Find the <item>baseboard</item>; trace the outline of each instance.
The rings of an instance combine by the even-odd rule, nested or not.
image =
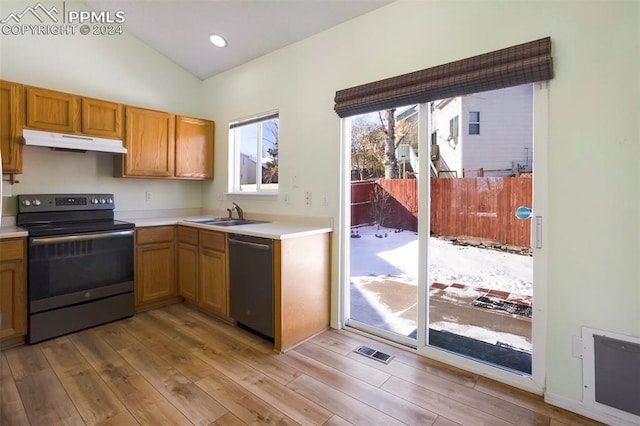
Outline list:
[[[555,406],[584,416],[604,423],[609,425],[622,426],[639,426],[640,423],[629,422],[629,421],[615,416],[585,407],[581,401],[572,400],[547,392],[544,394],[544,401],[547,403]]]

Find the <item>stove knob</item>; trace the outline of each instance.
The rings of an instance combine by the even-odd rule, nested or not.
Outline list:
[[[42,204],[41,203],[40,200],[36,199],[37,200],[33,200],[32,203],[34,206],[38,206]]]
[[[113,202],[113,200],[112,199],[108,199],[106,200],[107,204],[112,204]]]
[[[101,204],[105,204],[106,202],[106,200],[102,198],[99,200],[100,205]]]
[[[27,200],[23,200],[22,203],[23,206],[31,206],[31,201]]]
[[[94,198],[90,200],[91,204],[98,204],[98,199]]]

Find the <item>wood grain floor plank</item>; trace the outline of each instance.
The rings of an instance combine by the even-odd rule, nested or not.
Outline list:
[[[119,354],[102,337],[106,331],[101,327],[72,334],[69,338],[106,383],[113,392],[122,402],[138,422],[145,424],[188,424],[188,420],[150,384]]]
[[[479,391],[430,374],[423,370],[414,368],[402,363],[397,363],[393,361],[387,365],[357,354],[349,354],[348,356],[374,368],[379,369],[389,374],[443,395],[514,424],[520,423],[530,425],[548,426],[550,417],[483,393]]]
[[[96,424],[113,417],[125,410],[124,406],[97,373],[78,351],[68,338],[62,337],[41,344],[43,353],[65,389],[84,421],[88,424]]]
[[[273,357],[273,352],[265,353],[247,345],[243,342],[230,337],[222,339],[218,338],[212,339],[212,336],[216,336],[220,335],[218,328],[210,321],[195,317],[191,320],[194,327],[186,328],[182,328],[183,320],[168,313],[156,311],[152,311],[148,314],[153,318],[154,322],[159,323],[163,329],[170,329],[175,330],[176,327],[184,331],[205,342],[210,346],[235,358],[241,360],[251,366],[259,369],[264,374],[285,385],[300,375],[300,372],[280,362],[277,357]],[[222,324],[225,328],[229,328],[227,324]]]
[[[5,355],[4,353],[0,353],[0,425],[23,425],[28,424],[28,418],[14,380]]]
[[[236,359],[222,355],[208,348],[194,348],[193,352],[226,376],[258,397],[301,424],[322,424],[334,414],[291,390],[257,370]]]
[[[342,392],[362,402],[407,424],[420,424],[425,425],[432,424],[437,418],[436,414],[374,386],[359,380],[355,380],[348,375],[295,351],[291,351],[280,356],[284,361],[289,363],[309,376]]]
[[[46,342],[0,351],[0,424],[66,425],[70,424],[123,425],[190,425],[194,423],[215,425],[292,424],[334,425],[403,423],[445,426],[486,424],[493,426],[515,425],[593,426],[599,423],[549,405],[539,397],[425,358],[416,353],[348,331],[328,330],[285,354],[274,354],[272,343],[227,323],[211,318],[186,303],[149,311],[130,318],[75,333]],[[389,353],[396,358],[387,366],[352,352],[363,344]]]
[[[433,426],[463,426],[442,416],[438,416],[437,420],[436,421]]]
[[[35,345],[36,346],[25,346],[9,349],[5,351],[5,355],[15,381],[20,380],[25,377],[38,371],[50,369],[50,366],[41,351],[39,346]]]
[[[212,318],[203,313],[193,309],[189,309],[187,305],[183,304],[169,306],[166,311],[179,317],[183,317],[187,320],[200,320],[210,324],[210,326],[216,328],[221,336],[225,336],[234,340],[242,342],[243,345],[250,347],[265,353],[273,353],[273,344],[247,331],[237,327],[230,327],[227,323]]]
[[[289,388],[311,400],[335,414],[355,425],[370,425],[374,424],[393,425],[402,425],[403,423],[396,419],[382,412],[375,409],[364,403],[341,392],[313,378],[306,375],[302,375],[288,385]]]
[[[381,386],[385,381],[389,379],[390,374],[381,371],[344,356],[341,356],[309,341],[293,349],[308,357],[312,358],[358,379],[377,387]]]
[[[338,415],[334,415],[326,422],[325,422],[323,426],[349,426],[353,424],[343,419],[339,416]]]
[[[143,345],[139,344],[118,351],[142,376],[187,418],[191,422],[197,425],[208,425],[228,412],[228,410],[165,362],[159,357],[155,357],[154,352],[147,350]]]
[[[354,350],[358,346],[363,344],[367,346],[375,348],[391,355],[395,356],[395,360],[416,368],[422,369],[432,375],[469,387],[473,387],[478,379],[478,375],[434,360],[429,359],[416,353],[399,348],[374,339],[368,338],[359,334],[342,330],[335,330],[331,329],[324,333],[334,339],[339,340],[347,344],[351,344]]]
[[[227,413],[227,414],[217,420],[213,423],[212,422],[212,426],[243,426],[247,424],[236,417],[236,416],[231,413]]]
[[[535,395],[516,388],[510,387],[486,378],[480,378],[475,388],[480,391],[509,402],[539,413],[566,424],[576,424],[588,426],[594,426],[601,425],[601,423],[545,403],[541,396]]]
[[[239,419],[247,424],[266,424],[293,425],[297,423],[283,413],[273,407],[262,400],[256,397],[246,389],[236,383],[219,372],[215,372],[195,383],[202,389],[217,400]]]
[[[397,396],[405,399],[463,425],[468,426],[483,426],[487,425],[496,426],[507,426],[520,423],[511,423],[494,416],[488,414],[436,392],[431,391],[425,388],[398,378],[392,377],[381,387]]]
[[[55,373],[52,369],[46,369],[37,371],[22,378],[16,381],[16,386],[25,407],[30,424],[39,425],[55,425],[59,424],[70,425],[85,425],[79,413],[63,387]]]

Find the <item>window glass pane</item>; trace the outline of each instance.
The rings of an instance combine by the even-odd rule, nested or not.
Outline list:
[[[480,133],[480,124],[478,123],[470,123],[469,126],[469,134],[472,135],[479,135]]]
[[[252,188],[246,185],[256,185],[256,172],[257,150],[257,124],[250,124],[252,125],[243,126],[238,128],[240,148],[239,153],[240,157],[239,162],[239,184],[241,190],[255,190],[255,186]]]
[[[480,112],[474,111],[473,111],[469,113],[469,122],[474,123],[478,123],[480,120]]]
[[[278,127],[279,121],[277,112],[263,116],[230,123],[229,142],[230,140],[229,163],[230,176],[229,191],[252,192],[275,192],[278,188]]]
[[[262,160],[261,164],[262,168],[262,187],[265,189],[277,189],[278,175],[278,119],[273,119],[262,123]]]

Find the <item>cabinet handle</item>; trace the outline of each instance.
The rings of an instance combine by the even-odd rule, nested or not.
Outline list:
[[[269,250],[272,248],[268,245],[264,244],[254,243],[236,240],[230,239],[228,241],[230,244],[241,245],[249,246],[250,247],[261,250]]]

